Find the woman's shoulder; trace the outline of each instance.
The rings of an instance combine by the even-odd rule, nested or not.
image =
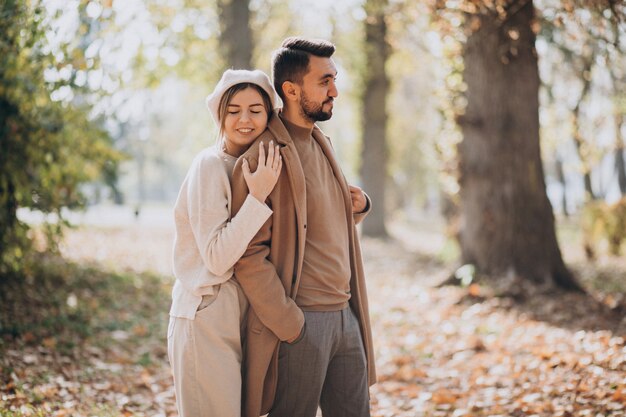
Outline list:
[[[226,173],[226,161],[224,160],[225,156],[221,153],[216,145],[212,145],[199,152],[195,157],[190,168],[190,172],[204,175],[209,174]]]
[[[193,163],[194,165],[198,165],[205,168],[209,168],[213,167],[217,168],[222,167],[225,163],[224,159],[223,152],[220,152],[219,147],[215,144],[201,150],[195,157]]]

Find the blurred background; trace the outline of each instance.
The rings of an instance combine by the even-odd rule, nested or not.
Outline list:
[[[70,108],[74,115],[58,114],[31,128],[50,129],[55,122],[63,126],[55,149],[42,155],[48,165],[60,164],[71,173],[51,172],[50,176],[79,174],[85,177],[66,193],[82,193],[86,205],[117,204],[137,209],[151,205],[171,206],[193,155],[215,141],[216,131],[203,102],[225,68],[259,68],[269,73],[271,53],[286,36],[297,35],[325,38],[335,43],[340,95],[334,117],[321,127],[331,136],[348,179],[375,194],[378,224],[365,229],[372,235],[386,235],[382,221],[419,219],[425,213],[436,215],[459,192],[457,144],[463,139],[457,120],[466,106],[462,43],[468,35],[463,16],[482,2],[363,0],[305,2],[296,0],[136,1],[6,1],[2,25],[14,36],[15,47],[5,52],[21,61],[8,66],[13,72],[28,68],[16,82],[34,84],[39,101],[66,114]],[[619,2],[588,2],[536,0],[536,52],[539,57],[541,146],[547,192],[556,214],[575,214],[589,198],[614,203],[626,192],[623,149],[624,78],[623,33]],[[15,100],[33,101],[34,96],[22,95]],[[39,207],[30,202],[19,205]]]
[[[373,395],[374,415],[486,415],[618,415],[626,406],[625,364],[626,264],[622,242],[626,237],[626,4],[619,0],[135,0],[0,0],[0,353],[0,409],[14,410],[1,416],[33,415],[41,410],[59,415],[176,415],[163,338],[171,285],[172,206],[193,156],[216,140],[217,131],[203,102],[226,68],[258,68],[270,74],[271,55],[286,36],[324,38],[335,44],[339,94],[332,119],[319,125],[331,139],[347,179],[371,195],[374,208],[361,228],[382,379]],[[540,360],[551,361],[558,343],[570,356],[546,367],[558,388],[527,397],[528,387],[547,383],[527,354],[538,346]],[[498,368],[483,387],[471,378],[488,368],[479,353],[486,351],[522,364],[523,371]],[[511,401],[500,409],[489,404],[492,387],[510,386],[496,378],[527,378],[506,395]],[[601,393],[581,392],[584,377],[596,381]],[[453,377],[440,372],[447,368],[459,371]],[[535,319],[548,324],[537,332]],[[456,291],[435,284],[456,284]],[[579,385],[561,389],[574,378]],[[80,392],[76,379],[89,386]],[[470,396],[459,392],[477,386]],[[489,301],[494,294],[506,301]]]

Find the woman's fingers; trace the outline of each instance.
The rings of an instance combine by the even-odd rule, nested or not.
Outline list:
[[[258,163],[259,167],[267,165],[266,164],[266,160],[265,153],[264,144],[265,143],[261,142],[259,148],[259,159]]]
[[[279,155],[278,159],[277,157],[278,162],[274,168],[274,172],[278,175],[280,173],[282,166],[282,156]]]
[[[242,167],[244,178],[247,184],[251,175],[251,173],[248,161],[245,157],[242,163]]]
[[[267,154],[266,153],[263,142],[260,143],[259,150],[259,154],[257,170],[256,172],[261,172],[260,170],[267,168],[271,170],[275,174],[279,174],[282,167],[282,157],[280,154],[280,149],[279,145],[274,145],[273,139],[269,144]],[[251,172],[248,167],[248,172]]]
[[[268,147],[268,154],[266,164],[267,167],[272,167],[274,162],[275,155],[275,151],[273,143],[273,140],[271,140]]]
[[[278,145],[276,145],[275,148],[274,159],[272,165],[272,169],[276,170],[276,169],[281,158],[280,151],[280,149]]]

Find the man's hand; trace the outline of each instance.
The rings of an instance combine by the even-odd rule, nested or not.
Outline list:
[[[349,185],[350,192],[352,205],[352,213],[362,213],[365,209],[367,205],[367,201],[364,193],[361,188],[357,186]]]

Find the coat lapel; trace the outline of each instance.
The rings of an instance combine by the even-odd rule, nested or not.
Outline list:
[[[268,128],[274,136],[276,140],[281,146],[281,154],[283,157],[284,167],[288,177],[296,213],[298,231],[297,236],[298,241],[297,245],[299,254],[303,254],[306,240],[306,225],[307,221],[306,200],[306,186],[304,174],[297,150],[290,136],[281,120],[275,111],[272,115],[268,124]],[[291,297],[295,299],[303,262],[303,258],[301,255],[298,260],[296,281],[292,288]]]

